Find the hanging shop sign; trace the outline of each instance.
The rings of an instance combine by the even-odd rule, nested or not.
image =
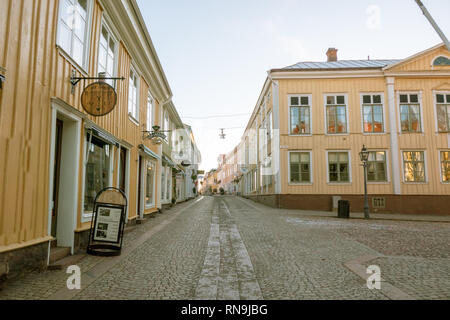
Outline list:
[[[115,256],[120,255],[122,246],[124,228],[125,224],[127,205],[127,199],[125,194],[120,189],[109,187],[100,191],[97,195],[94,203],[93,218],[91,221],[91,227],[89,237],[89,241],[87,249],[87,253],[99,256]]]
[[[116,82],[118,80],[125,80],[124,76],[120,78],[116,77],[106,77],[104,73],[99,73],[99,77],[77,77],[74,69],[70,80],[72,87],[71,91],[74,95],[76,86],[82,79],[84,83],[89,80],[96,80],[96,82],[92,83],[87,86],[85,86],[81,96],[81,103],[84,110],[89,114],[97,117],[109,114],[115,107],[117,103]],[[110,80],[114,81],[114,87],[105,82],[105,80]]]
[[[108,114],[113,110],[117,103],[117,94],[112,86],[105,82],[96,82],[87,86],[84,90],[81,96],[81,103],[85,111],[91,115],[96,116],[103,116]]]

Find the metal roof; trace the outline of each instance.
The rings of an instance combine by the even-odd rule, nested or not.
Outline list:
[[[329,62],[300,62],[296,64],[280,69],[278,70],[310,70],[333,69],[357,69],[378,68],[382,68],[395,63],[403,60],[394,60],[344,60]]]

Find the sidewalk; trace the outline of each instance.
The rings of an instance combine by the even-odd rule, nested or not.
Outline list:
[[[370,212],[370,220],[387,220],[402,221],[425,222],[439,222],[450,223],[450,215],[414,215],[408,214],[374,213]],[[258,202],[240,197],[243,201],[248,201],[256,207],[259,206],[266,208],[271,208],[275,210],[281,210],[282,213],[299,215],[305,217],[321,217],[338,218],[338,214],[337,211],[318,211],[306,210],[275,208],[270,207]],[[350,219],[364,219],[364,212],[350,212]],[[449,212],[450,210],[450,203],[449,205]]]
[[[426,222],[439,222],[450,223],[450,216],[422,215],[396,214],[384,213],[370,213],[370,220],[390,220],[403,221]],[[295,213],[305,217],[309,216],[312,217],[328,217],[337,218],[337,212],[319,211],[315,211],[299,210],[291,209],[293,210],[283,209],[289,212],[289,214]],[[350,219],[364,219],[364,213],[360,212],[350,212]]]

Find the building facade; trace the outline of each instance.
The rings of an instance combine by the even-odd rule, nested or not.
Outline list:
[[[152,131],[154,125],[170,130],[169,137],[176,126],[185,129],[171,100],[172,93],[140,12],[135,0],[116,1],[94,0],[67,0],[19,1],[7,0],[0,2],[0,68],[1,74],[0,103],[0,148],[2,156],[0,163],[0,269],[0,276],[13,273],[23,267],[45,266],[50,263],[52,252],[58,247],[67,248],[72,254],[86,245],[96,193],[106,187],[117,187],[124,191],[128,199],[127,224],[158,211],[167,200],[166,191],[172,193],[172,169],[179,165],[171,156],[171,147],[167,141],[161,145],[156,145],[146,138],[145,131]],[[113,112],[101,117],[90,116],[81,105],[81,93],[92,80],[82,80],[75,85],[71,81],[71,77],[97,77],[101,73],[108,78],[117,77],[125,80],[104,80],[116,90],[117,102]],[[176,120],[170,129],[164,126],[164,115],[169,112]]]
[[[449,214],[450,190],[450,53],[443,43],[403,60],[364,60],[338,61],[336,48],[329,48],[327,62],[303,62],[284,68],[270,70],[265,84],[238,148],[238,159],[239,171],[243,178],[239,183],[239,189],[245,196],[276,207],[321,210],[331,210],[336,207],[338,199],[349,200],[352,211],[363,212],[364,175],[359,153],[364,144],[370,151],[367,176],[370,211],[375,212],[422,214]]]

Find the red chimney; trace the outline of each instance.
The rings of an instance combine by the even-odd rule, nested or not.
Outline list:
[[[339,51],[335,48],[329,48],[327,52],[326,51],[327,58],[327,62],[337,61],[337,51]]]

